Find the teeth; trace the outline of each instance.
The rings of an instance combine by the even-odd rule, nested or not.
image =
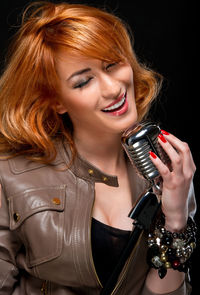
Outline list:
[[[122,99],[122,100],[115,104],[110,107],[103,109],[103,111],[111,111],[116,109],[123,105],[125,101],[125,95]]]

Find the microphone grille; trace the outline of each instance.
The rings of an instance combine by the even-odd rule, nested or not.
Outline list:
[[[145,140],[141,140],[130,146],[127,146],[127,149],[128,155],[131,161],[135,166],[140,175],[141,175],[145,178],[150,181],[160,175],[157,169],[153,163],[152,162],[149,156],[149,152],[152,150],[150,144]]]
[[[161,133],[160,127],[152,123],[145,123],[143,124],[139,124],[133,128],[126,130],[122,136],[122,144],[132,164],[135,166],[136,170],[139,174],[150,182],[151,182],[160,175],[158,170],[152,162],[149,156],[149,152],[152,151],[166,164],[170,161],[167,155],[162,148],[158,142],[157,136]]]

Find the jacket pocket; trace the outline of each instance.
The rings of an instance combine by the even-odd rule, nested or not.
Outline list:
[[[61,254],[62,246],[65,199],[65,185],[58,186],[44,187],[29,189],[20,194],[11,196],[9,199],[10,229],[17,231],[25,247],[27,264],[30,267],[32,267],[53,259],[57,257]]]

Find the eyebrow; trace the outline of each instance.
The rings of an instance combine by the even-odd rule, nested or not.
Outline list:
[[[89,71],[91,71],[91,68],[87,68],[80,70],[74,73],[68,78],[67,77],[67,82],[69,80],[75,76],[80,75]]]

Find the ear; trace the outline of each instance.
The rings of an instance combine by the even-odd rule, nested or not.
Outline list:
[[[57,102],[56,106],[55,109],[56,107],[56,112],[60,114],[63,114],[67,112],[67,108],[60,102]]]

